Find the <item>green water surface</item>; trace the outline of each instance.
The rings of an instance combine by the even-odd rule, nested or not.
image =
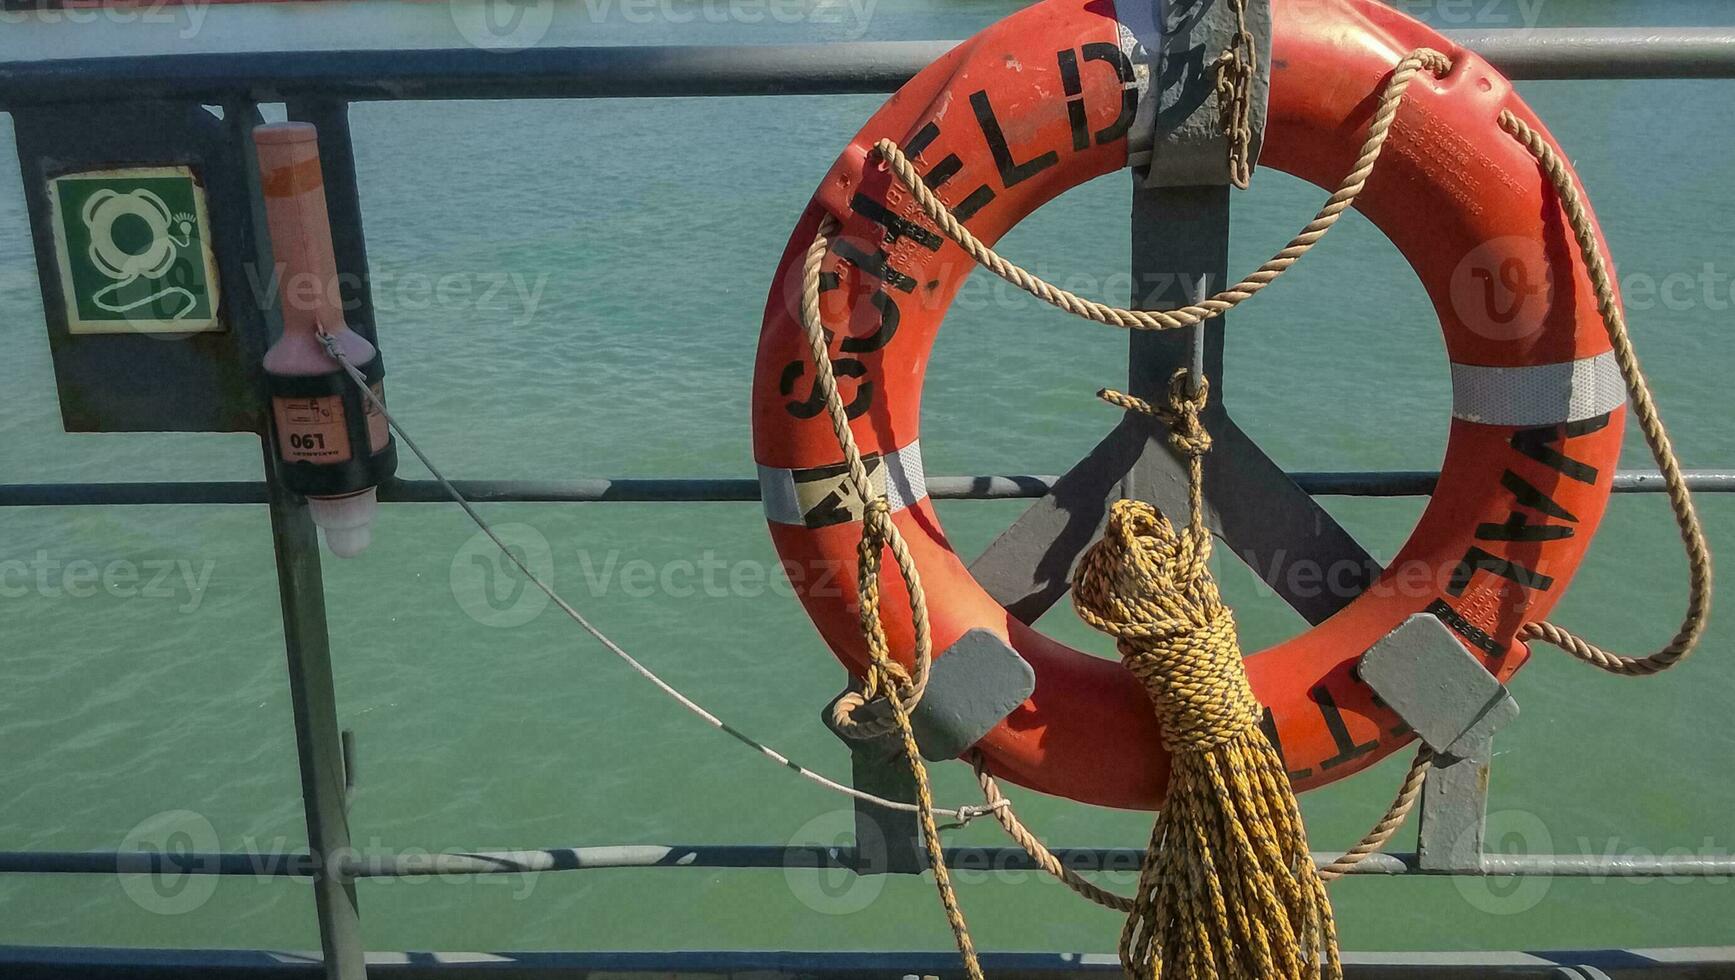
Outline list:
[[[353,118],[391,405],[453,477],[748,476],[748,385],[762,303],[778,255],[814,184],[881,96],[362,105]],[[850,821],[845,801],[792,777],[694,721],[548,610],[478,599],[473,528],[450,506],[387,506],[364,558],[325,565],[341,719],[360,745],[354,840],[375,853],[652,842],[842,842]],[[0,849],[101,851],[151,840],[266,853],[305,846],[269,529],[260,506],[6,509],[0,556],[16,573],[0,582]],[[847,754],[815,718],[843,676],[773,572],[775,558],[755,504],[489,506],[488,514],[546,550],[558,586],[630,650],[724,717],[826,773],[847,774]],[[1618,258],[1637,342],[1684,461],[1697,468],[1735,465],[1730,372],[1735,366],[1735,90],[1726,82],[1527,83],[1520,88],[1572,155]],[[1730,619],[1721,617],[1696,660],[1661,679],[1614,680],[1544,650],[1512,686],[1524,714],[1499,741],[1490,803],[1492,848],[1577,854],[1726,854],[1735,843]],[[361,883],[366,944],[377,949],[947,948],[950,940],[927,879],[676,869]],[[1291,469],[1436,468],[1451,398],[1438,327],[1417,280],[1378,232],[1354,215],[1304,264],[1232,318],[1228,405],[1277,460]],[[976,273],[937,344],[924,402],[923,446],[930,474],[1064,472],[1112,423],[1091,392],[1124,376],[1124,337],[1067,319]],[[1675,880],[1519,882],[1362,879],[1333,889],[1347,948],[1377,949],[1735,944],[1735,883]],[[63,434],[13,155],[0,152],[0,482],[259,478],[258,442],[246,436]],[[11,876],[0,879],[0,943],[318,948],[311,889],[303,882]],[[1664,500],[1621,496],[1558,618],[1619,649],[1650,649],[1675,627],[1686,577]],[[1018,227],[1003,249],[1040,273],[1114,303],[1126,301],[1126,177],[1115,174],[1072,192]],[[1112,950],[1119,922],[1036,875],[960,875],[960,894],[982,949]],[[1267,173],[1236,207],[1233,267],[1251,269],[1307,219],[1323,193]],[[1403,769],[1399,759],[1303,801],[1316,847],[1347,845],[1381,812]],[[1150,818],[1020,794],[1021,813],[1053,843],[1142,846]],[[1477,4],[1470,11],[1532,9],[1550,24],[1732,23],[1725,2]],[[960,38],[1012,10],[1004,3],[882,0],[865,37]],[[606,42],[781,41],[835,36],[818,27],[609,24],[598,29]],[[1395,553],[1422,502],[1329,499],[1326,506],[1379,557]],[[1227,585],[1251,649],[1299,632],[1300,620],[1234,568]],[[1026,504],[951,502],[938,508],[959,551],[974,555]],[[1701,500],[1713,547],[1735,555],[1735,500]],[[1063,604],[1043,628],[1107,656]],[[961,765],[935,770],[941,800],[965,802],[974,786]],[[1459,27],[1462,5],[1404,5]],[[954,842],[1000,843],[987,824],[950,835]],[[1626,465],[1650,465],[1634,434]]]

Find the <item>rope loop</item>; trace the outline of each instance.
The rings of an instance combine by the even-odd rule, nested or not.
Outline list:
[[[862,737],[895,732],[900,735],[904,757],[916,786],[916,810],[937,891],[968,977],[983,980],[982,971],[944,859],[928,774],[913,733],[909,712],[924,693],[931,667],[932,641],[926,596],[915,560],[892,517],[888,499],[874,492],[872,479],[850,424],[847,408],[841,397],[828,348],[830,335],[823,324],[819,296],[820,269],[840,226],[835,216],[824,215],[804,259],[800,316],[802,331],[815,371],[815,390],[823,398],[826,414],[843,455],[849,484],[863,504],[862,536],[858,544],[858,593],[861,632],[869,653],[859,692],[846,692],[832,713],[840,731]],[[879,576],[883,554],[890,550],[907,591],[915,646],[913,674],[892,658],[880,614]],[[883,697],[890,710],[884,727],[856,721],[856,710],[875,697]]]
[[[1136,980],[1260,977],[1336,980],[1342,977],[1333,915],[1307,842],[1291,782],[1276,751],[1259,728],[1263,710],[1248,682],[1233,617],[1207,568],[1209,534],[1197,519],[1180,531],[1146,501],[1120,500],[1111,506],[1106,531],[1082,558],[1073,580],[1073,605],[1085,623],[1114,637],[1124,665],[1145,686],[1171,758],[1167,799],[1155,822],[1119,947],[1123,968]],[[1183,419],[1197,417],[1195,401],[1177,400]],[[1200,472],[1195,464],[1189,478],[1195,499]]]
[[[1677,457],[1636,354],[1613,277],[1603,257],[1594,222],[1565,161],[1541,133],[1507,109],[1499,118],[1499,126],[1529,151],[1554,189],[1596,294],[1598,308],[1627,391],[1628,401],[1649,449],[1660,470],[1689,565],[1689,597],[1680,628],[1660,650],[1646,656],[1626,656],[1603,649],[1552,622],[1527,622],[1517,633],[1521,641],[1543,640],[1587,663],[1614,674],[1637,677],[1659,674],[1691,655],[1707,629],[1712,597],[1713,565],[1709,546]]]
[[[1073,579],[1073,603],[1081,619],[1094,628],[1115,637],[1126,667],[1146,685],[1160,718],[1164,742],[1171,751],[1203,751],[1255,730],[1263,712],[1247,681],[1233,617],[1200,555],[1209,551],[1187,528],[1178,530],[1148,502],[1123,500],[1112,505],[1104,538],[1087,553]]]
[[[837,699],[833,706],[831,717],[833,728],[849,739],[870,740],[899,730],[895,712],[887,712],[877,719],[862,719],[857,712],[870,702],[895,696],[905,711],[912,710],[922,697],[926,681],[925,671],[919,681],[900,663],[891,657],[881,619],[879,582],[884,553],[896,532],[890,520],[891,509],[887,497],[880,495],[864,503],[862,535],[858,543],[858,595],[859,617],[869,659],[858,685],[854,685]]]
[[[1221,315],[1266,288],[1313,248],[1356,202],[1382,153],[1405,93],[1416,77],[1424,71],[1439,79],[1449,73],[1453,63],[1441,52],[1424,48],[1413,51],[1398,62],[1382,87],[1366,136],[1354,166],[1310,222],[1289,243],[1244,280],[1201,302],[1170,311],[1131,310],[1093,301],[1050,283],[1000,255],[970,232],[918,173],[915,165],[893,139],[879,139],[871,151],[910,193],[928,220],[978,264],[1018,288],[1059,309],[1102,324],[1131,330],[1162,331],[1192,326]],[[818,315],[818,291],[816,278],[803,295],[805,319],[810,302],[815,319]],[[827,237],[836,224],[826,224],[820,237]],[[818,262],[810,251],[810,262]]]
[[[1169,401],[1166,407],[1155,406],[1143,399],[1109,388],[1100,389],[1096,394],[1099,399],[1124,410],[1156,418],[1170,426],[1169,443],[1183,457],[1199,457],[1209,453],[1213,445],[1211,436],[1200,419],[1209,401],[1209,381],[1202,377],[1195,380],[1187,369],[1179,369],[1171,377],[1169,385]]]

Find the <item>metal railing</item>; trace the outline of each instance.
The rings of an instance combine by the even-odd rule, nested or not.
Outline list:
[[[124,92],[131,98],[218,105],[243,120],[262,102],[287,101],[290,116],[319,125],[342,272],[366,274],[347,109],[354,100],[718,96],[889,92],[952,45],[949,41],[759,47],[531,49],[509,57],[479,50],[210,55],[0,64],[0,109],[15,111],[54,106],[73,113]],[[178,873],[313,878],[326,975],[351,980],[366,974],[353,882],[367,877],[572,871],[602,868],[862,868],[863,859],[850,848],[638,845],[560,848],[386,859],[357,856],[349,845],[343,740],[338,726],[316,537],[304,507],[275,480],[266,445],[266,481],[0,485],[0,507],[171,504],[267,504],[272,518],[310,850],[285,855],[0,852],[0,873],[51,874]],[[1669,30],[1538,30],[1452,34],[1454,40],[1481,53],[1516,79],[1735,78],[1735,29]],[[1609,858],[1481,854],[1478,834],[1475,855],[1381,854],[1356,870],[1371,875],[1428,874],[1654,876],[1735,876],[1735,860],[1724,858]],[[592,480],[458,482],[459,489],[478,502],[753,501],[760,496],[755,479]],[[779,973],[948,972],[951,961],[928,953],[839,959],[807,954],[621,955],[583,961],[549,960],[551,971],[604,967],[628,970],[764,969]],[[1437,475],[1425,472],[1292,473],[1309,494],[1364,496],[1426,495]],[[926,484],[934,498],[966,500],[1038,498],[1053,488],[1053,476],[931,477]],[[1113,969],[1111,957],[1011,955],[984,960],[1030,974],[1095,973]],[[0,964],[62,966],[70,976],[87,967],[128,963],[125,953],[105,955],[0,948]],[[1135,870],[1143,849],[1060,848],[1056,853],[1080,871]],[[1020,871],[1031,866],[1021,850],[948,848],[945,860],[954,867]],[[430,481],[394,481],[380,490],[386,502],[435,502],[447,499]],[[1446,962],[1446,971],[1472,963],[1527,976],[1553,961],[1489,956]],[[1363,962],[1362,975],[1417,976],[1427,965],[1374,957]],[[1654,471],[1625,471],[1616,476],[1615,492],[1655,492],[1664,488]],[[243,972],[260,964],[216,956],[211,962],[177,960],[179,972]],[[1691,473],[1694,490],[1735,493],[1735,469]],[[1677,953],[1656,959],[1685,965],[1735,962],[1732,952]]]

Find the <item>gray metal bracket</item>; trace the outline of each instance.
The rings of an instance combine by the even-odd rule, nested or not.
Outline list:
[[[1481,871],[1493,734],[1518,715],[1518,706],[1503,684],[1493,677],[1438,617],[1417,613],[1365,652],[1358,667],[1360,676],[1387,706],[1399,715],[1436,754],[1424,784],[1419,821],[1418,863],[1423,869],[1438,871]]]
[[[934,659],[925,693],[910,714],[911,727],[923,758],[934,762],[959,757],[1034,693],[1035,677],[1032,666],[996,634],[979,629],[970,631]],[[919,873],[927,868],[928,861],[916,815],[857,800],[856,807],[857,873]],[[915,802],[917,792],[899,734],[893,733],[866,741],[841,735],[830,722],[836,698],[822,711],[822,718],[851,750],[852,784],[859,790],[900,802]],[[891,710],[884,701],[873,701],[858,709],[858,720],[869,721],[886,718]]]
[[[1140,309],[1171,310],[1193,302],[1198,283],[1227,284],[1230,197],[1229,147],[1216,88],[1218,58],[1231,46],[1241,25],[1231,0],[1117,0],[1115,11],[1142,95],[1129,136],[1129,163],[1135,171],[1131,208],[1133,305]],[[1222,406],[1223,318],[1219,316],[1189,338],[1176,331],[1131,333],[1128,391],[1148,401],[1167,401],[1169,377],[1182,367],[1208,380],[1213,393],[1204,418],[1215,445],[1204,461],[1206,519],[1213,531],[1275,591],[1311,623],[1321,623],[1366,589],[1382,570],[1369,554],[1236,425]],[[1144,499],[1170,515],[1186,513],[1187,464],[1168,449],[1166,429],[1155,419],[1129,413],[1091,452],[969,566],[972,574],[992,596],[1023,622],[1033,623],[1067,592],[1077,559],[1100,532],[1111,498]],[[1271,0],[1244,0],[1245,21],[1257,56],[1251,103],[1252,157],[1257,160],[1267,113],[1270,81]]]
[[[1360,658],[1359,677],[1438,754],[1459,757],[1473,756],[1476,748],[1490,741],[1494,733],[1518,715],[1518,705],[1505,688],[1436,616],[1424,613],[1414,615],[1377,642]]]
[[[1215,446],[1204,458],[1206,521],[1231,550],[1310,623],[1319,623],[1348,604],[1379,575],[1379,564],[1233,422],[1223,405],[1223,317],[1208,322],[1203,333],[1202,369],[1212,389],[1204,420]],[[1158,420],[1129,413],[1092,451],[970,565],[971,573],[995,599],[1022,621],[1033,622],[1066,593],[1076,560],[1099,533],[1111,499],[1122,496],[1149,501],[1169,515],[1186,513],[1186,463],[1169,449],[1167,428]],[[1133,305],[1147,309],[1172,309],[1191,302],[1199,281],[1228,282],[1228,220],[1231,191],[1227,185],[1152,189],[1134,184],[1132,208]],[[1129,342],[1129,391],[1162,404],[1173,372],[1195,365],[1194,331],[1132,332]]]
[[[1484,870],[1487,801],[1492,759],[1492,740],[1484,739],[1477,743],[1460,746],[1461,755],[1436,756],[1425,778],[1418,818],[1417,864],[1425,871],[1477,873]]]
[[[1131,56],[1137,73],[1143,73],[1144,88],[1129,135],[1129,161],[1146,187],[1194,187],[1228,183],[1229,143],[1224,131],[1222,105],[1216,89],[1218,58],[1229,48],[1240,26],[1230,0],[1121,0],[1116,10],[1135,38]],[[1265,126],[1270,86],[1271,14],[1269,0],[1245,0],[1246,27],[1253,40],[1255,67],[1251,97],[1252,161],[1257,162]]]
[[[855,871],[859,874],[918,874],[930,867],[916,813],[891,809],[859,799],[854,802]],[[901,803],[915,803],[917,799],[916,783],[904,757],[900,738],[895,734],[867,740],[848,738],[832,730],[848,746],[851,757],[851,785],[859,791]],[[822,713],[829,728],[833,700]]]
[[[998,635],[982,629],[973,629],[934,659],[925,693],[910,714],[911,726],[924,759],[942,761],[959,757],[1034,693],[1035,670]],[[890,719],[891,708],[881,699],[858,708],[857,719],[866,722]]]

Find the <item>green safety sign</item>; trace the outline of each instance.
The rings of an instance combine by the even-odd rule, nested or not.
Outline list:
[[[204,189],[188,167],[149,167],[85,172],[58,177],[49,183],[54,233],[69,331],[74,334],[125,333],[186,333],[219,330],[217,280]]]

